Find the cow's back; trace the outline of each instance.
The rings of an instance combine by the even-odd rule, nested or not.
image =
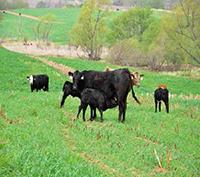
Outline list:
[[[117,70],[104,72],[92,71],[83,71],[83,72],[85,79],[84,84],[84,88],[92,88],[97,89],[102,91],[110,98],[116,96],[116,91],[120,92],[123,91],[127,92],[130,90],[131,84],[130,71],[129,73],[128,69],[119,69]]]

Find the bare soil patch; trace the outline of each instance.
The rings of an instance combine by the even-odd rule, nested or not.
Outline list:
[[[51,43],[50,43],[47,45],[43,43],[33,42],[31,41],[27,43],[21,42],[15,42],[11,41],[13,42],[3,42],[2,45],[5,48],[11,51],[26,54],[38,56],[47,56],[66,57],[70,57],[77,58],[77,57],[81,58],[86,58],[88,57],[86,53],[82,50],[73,46],[65,45],[58,45]],[[108,53],[107,49],[103,49],[103,51],[101,57],[101,58],[105,58],[108,54]]]
[[[60,64],[57,63],[52,61],[47,60],[47,59],[36,56],[31,57],[38,60],[39,60],[44,63],[52,67],[63,74],[67,74],[69,71],[74,72],[75,70],[73,68]]]

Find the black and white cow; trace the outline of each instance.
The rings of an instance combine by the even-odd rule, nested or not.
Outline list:
[[[85,112],[87,108],[88,104],[91,108],[91,109],[96,110],[96,107],[99,111],[101,116],[101,121],[103,121],[103,111],[107,110],[107,109],[116,107],[118,104],[116,100],[114,99],[108,99],[104,92],[100,91],[96,89],[87,88],[83,90],[81,94],[81,104],[78,111],[77,118],[78,118],[81,111],[82,109],[83,111],[83,121],[85,121]],[[94,119],[89,119],[92,120]]]
[[[126,102],[129,91],[132,90],[132,94],[135,98],[135,94],[133,88],[131,74],[128,69],[118,69],[116,70],[103,72],[95,71],[89,70],[91,71],[83,71],[81,72],[77,71],[73,72],[75,73],[69,72],[69,76],[73,77],[73,89],[76,90],[82,90],[85,88],[91,88],[96,89],[105,93],[106,97],[111,100],[116,99],[118,103],[119,107],[119,113],[118,120],[122,122],[125,121],[125,116],[127,103]],[[138,83],[140,82],[139,80]]]
[[[45,74],[42,74],[38,75],[33,75],[27,76],[27,81],[28,79],[31,88],[31,92],[33,92],[35,90],[37,91],[43,89],[41,90],[48,91],[49,89],[49,77]]]

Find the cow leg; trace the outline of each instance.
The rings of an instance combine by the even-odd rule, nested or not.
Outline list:
[[[159,112],[161,112],[161,101],[159,101]]]
[[[126,101],[124,102],[124,106],[123,117],[122,122],[126,121],[125,120],[126,111],[127,105]]]
[[[100,113],[100,119],[102,123],[103,121],[103,113],[102,109],[98,108],[98,109]]]
[[[83,109],[82,105],[82,103],[79,107],[77,115],[77,120],[79,117],[79,115],[82,109]]]
[[[155,100],[155,112],[157,112],[157,108],[158,102],[159,101]]]
[[[67,94],[66,96],[64,92],[61,102],[60,107],[61,108],[62,108],[65,102],[66,97],[67,99]]]
[[[49,88],[47,84],[46,87],[46,91],[49,91]]]
[[[90,117],[90,121],[93,121],[95,118],[95,114],[94,116],[95,112],[95,108],[91,106],[90,107],[91,112]]]
[[[93,109],[90,105],[90,121],[93,121]]]
[[[97,118],[96,112],[96,108],[94,108],[93,112],[94,110],[94,115],[93,115],[95,120],[96,116]]]
[[[169,105],[168,101],[163,102],[165,103],[166,111],[168,114],[169,112]]]
[[[121,101],[119,103],[119,114],[118,121],[122,121],[121,122],[123,121],[122,117],[124,113],[124,103],[125,102]]]
[[[85,121],[85,114],[87,107],[87,105],[83,107],[83,121]]]
[[[125,94],[121,95],[120,91],[118,94],[119,111],[119,116],[118,120],[122,122],[126,121],[125,120],[126,108],[126,101],[128,93],[128,91],[126,91]]]

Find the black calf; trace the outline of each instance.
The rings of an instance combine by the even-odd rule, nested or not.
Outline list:
[[[90,105],[91,109],[95,110],[97,108],[99,110],[101,117],[101,121],[103,121],[103,111],[107,110],[105,109],[116,107],[118,105],[117,100],[113,99],[108,99],[104,93],[96,89],[94,89],[86,88],[86,90],[85,88],[81,94],[81,105],[79,106],[79,110],[77,115],[77,119],[78,118],[81,111],[83,108],[83,121],[85,121],[85,112],[87,108],[88,105]],[[92,120],[94,119],[89,119]]]
[[[167,88],[165,87],[167,86],[162,85],[160,86],[156,89],[154,93],[155,105],[155,112],[157,112],[157,106],[159,102],[159,112],[161,112],[161,101],[163,101],[165,105],[166,109],[166,112],[169,113],[169,92]]]
[[[66,98],[70,95],[73,97],[77,97],[81,99],[81,92],[78,90],[73,90],[73,83],[72,83],[68,81],[66,81],[63,86],[63,94],[62,99],[60,104],[60,108],[62,108],[65,102]],[[95,109],[91,107],[90,106],[91,111],[91,115],[90,119],[93,120],[96,116],[96,109]]]
[[[63,107],[64,103],[66,98],[70,95],[73,97],[76,97],[81,98],[81,95],[79,91],[77,90],[73,90],[73,84],[71,82],[67,81],[66,81],[63,86],[63,90],[62,88],[63,92],[63,96],[61,102],[60,107]]]

